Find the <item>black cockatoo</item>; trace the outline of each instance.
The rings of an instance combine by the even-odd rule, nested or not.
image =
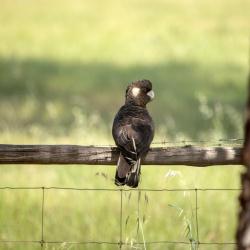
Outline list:
[[[154,125],[152,119],[145,106],[154,98],[154,93],[152,89],[152,83],[148,80],[140,80],[132,83],[126,88],[125,102],[116,115],[113,124],[112,132],[114,140],[120,152],[120,153],[115,176],[115,184],[119,186],[125,185],[125,184],[133,188],[137,188],[140,178],[141,159],[147,153],[154,136]]]

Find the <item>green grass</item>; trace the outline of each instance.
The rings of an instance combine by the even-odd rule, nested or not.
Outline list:
[[[246,1],[222,0],[216,2],[185,0],[177,1],[150,0],[106,1],[59,1],[1,0],[0,19],[0,143],[103,144],[113,144],[110,130],[114,114],[123,102],[125,88],[128,83],[136,79],[147,78],[153,82],[156,98],[149,107],[156,124],[156,141],[191,139],[213,140],[223,138],[242,137],[243,112],[246,95],[246,80],[248,67],[249,27],[250,20],[249,13],[250,3]],[[119,192],[89,192],[46,190],[45,207],[44,235],[46,240],[73,241],[96,240],[119,241]],[[185,240],[196,235],[194,214],[195,200],[194,192],[142,192],[141,197],[141,218],[145,218],[143,230],[146,241],[163,240]],[[26,166],[5,165],[0,167],[0,186],[52,186],[98,188],[113,188],[114,167],[86,166]],[[41,240],[41,190],[26,191],[0,190],[0,240]],[[143,167],[142,188],[239,188],[240,167],[216,167],[201,169],[179,166]],[[237,192],[206,191],[198,193],[199,232],[201,241],[208,242],[233,241],[237,217]],[[142,240],[142,234],[137,235],[137,192],[124,194],[123,238],[128,242]],[[117,246],[94,245],[83,246],[73,245],[52,245],[47,245],[44,249],[117,249]],[[39,245],[5,244],[0,249],[40,249]],[[169,244],[167,249],[174,250],[190,249],[190,246]],[[146,249],[166,249],[165,245],[159,244]],[[233,249],[233,246],[212,246],[214,249]],[[166,174],[174,170],[178,172],[174,178]],[[199,250],[209,250],[211,246],[200,245]],[[185,232],[188,225],[191,229],[190,234]],[[128,246],[123,249],[134,249]]]

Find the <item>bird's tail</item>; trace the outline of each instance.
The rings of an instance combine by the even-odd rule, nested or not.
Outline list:
[[[117,166],[115,177],[115,184],[118,186],[122,186],[126,184],[126,185],[130,187],[135,188],[138,186],[140,179],[141,166],[141,162],[140,158],[136,161],[130,162],[133,164],[132,166],[126,161],[122,155],[121,153],[120,155]]]
[[[125,180],[125,184],[129,186],[130,187],[134,188],[138,187],[139,181],[140,181],[141,167],[141,159],[139,158],[132,167],[128,174],[127,175]]]
[[[115,184],[118,186],[122,186],[126,184],[125,181],[126,183],[126,177],[130,169],[130,167],[129,165],[122,155],[123,154],[120,154],[119,159],[117,165],[117,167],[115,177]]]

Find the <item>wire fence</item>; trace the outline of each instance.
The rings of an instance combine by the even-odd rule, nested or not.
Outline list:
[[[167,245],[171,244],[178,245],[190,245],[192,249],[199,249],[199,246],[204,245],[209,245],[213,246],[217,245],[224,246],[236,245],[236,242],[205,242],[200,239],[199,230],[200,232],[199,213],[199,196],[201,193],[210,191],[219,192],[242,191],[238,188],[184,188],[170,189],[164,188],[160,189],[142,188],[133,189],[127,188],[84,188],[62,187],[15,187],[8,186],[4,187],[0,187],[0,192],[3,190],[33,190],[41,193],[41,212],[40,227],[41,235],[39,240],[22,240],[6,239],[4,240],[0,239],[0,244],[36,244],[40,245],[41,249],[45,249],[46,244],[64,244],[87,245],[91,244],[96,245],[116,245],[118,249],[123,249],[123,247],[132,244],[124,239],[123,225],[124,221],[124,193],[129,192],[137,192],[138,196],[137,203],[137,207],[138,219],[140,216],[140,201],[139,197],[141,192],[184,192],[188,191],[193,193],[195,196],[195,206],[194,210],[195,212],[194,219],[195,231],[196,233],[195,238],[184,241],[172,241],[167,239],[158,241],[146,241],[143,237],[143,241],[133,242],[133,246],[141,246],[144,250],[148,246],[163,244]],[[44,224],[46,220],[45,212],[46,205],[45,198],[48,190],[61,190],[70,191],[70,190],[83,192],[90,191],[100,192],[107,191],[117,192],[120,194],[119,228],[119,241],[79,241],[67,241],[47,240],[45,236],[46,234]],[[221,145],[221,143],[226,144],[241,145],[244,139],[221,139],[216,141],[188,141],[190,140],[170,141],[164,140],[160,142],[153,142],[153,144],[160,144],[164,145],[169,144],[184,144],[184,145],[209,143],[215,145]],[[140,220],[138,220],[138,227],[140,227]],[[110,146],[109,144],[104,146]]]
[[[4,240],[0,240],[0,244],[39,244],[43,250],[46,244],[64,244],[87,245],[91,244],[100,245],[117,245],[118,249],[122,249],[123,246],[130,245],[130,243],[124,240],[123,229],[124,218],[123,203],[123,194],[127,192],[137,192],[139,198],[140,192],[183,192],[187,191],[194,192],[195,196],[195,209],[194,207],[195,215],[195,230],[196,234],[195,238],[188,241],[172,241],[170,240],[152,241],[133,242],[133,246],[142,246],[145,250],[147,245],[167,244],[184,245],[190,245],[194,248],[191,249],[198,249],[200,245],[225,245],[236,245],[236,242],[206,242],[200,241],[199,230],[199,212],[198,214],[199,206],[199,194],[203,192],[214,191],[212,192],[229,191],[239,191],[242,189],[234,188],[203,188],[169,189],[164,188],[162,189],[149,189],[145,188],[131,189],[119,189],[97,188],[82,188],[60,187],[0,187],[0,191],[8,189],[9,190],[35,190],[41,192],[41,220],[40,224],[41,236],[40,240],[14,240],[10,239]],[[104,191],[119,192],[120,194],[120,202],[119,225],[119,241],[116,242],[114,241],[66,241],[46,240],[45,235],[44,222],[46,219],[44,211],[46,206],[45,202],[46,192],[49,190],[65,190],[82,191],[80,192],[89,191],[93,191],[100,192]],[[138,197],[137,202],[138,216],[140,216],[140,200]],[[139,226],[140,221],[138,221],[138,228]]]

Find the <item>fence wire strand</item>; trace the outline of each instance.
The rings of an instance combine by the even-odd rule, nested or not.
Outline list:
[[[43,249],[44,243],[44,205],[45,193],[45,189],[46,188],[42,187],[42,202],[41,217],[41,243],[40,241],[41,245],[41,249]]]
[[[221,146],[223,142],[223,145],[242,145],[244,141],[244,139],[242,138],[224,138],[218,139],[200,140],[191,140],[187,139],[179,140],[170,140],[166,138],[160,141],[156,140],[151,143],[151,145],[179,145],[177,146],[184,145],[194,145],[192,146],[199,145],[204,145],[204,144],[208,145]],[[103,147],[115,147],[115,145],[113,144],[100,144],[96,145],[94,144],[90,146]]]
[[[244,139],[240,138],[231,138],[229,139],[224,139],[206,140],[183,140],[171,141],[167,140],[157,141],[152,142],[152,144],[168,144],[172,145],[174,144],[178,145],[181,144],[185,145],[190,144],[196,145],[194,144],[209,144],[216,145],[220,146],[222,143],[225,144],[233,144],[242,145]]]
[[[197,250],[198,250],[200,242],[199,239],[199,229],[198,214],[198,191],[199,190],[195,189],[195,214],[196,230],[196,238]]]
[[[123,232],[122,228],[123,216],[123,189],[120,189],[120,236],[119,249],[122,249],[123,241]]]

